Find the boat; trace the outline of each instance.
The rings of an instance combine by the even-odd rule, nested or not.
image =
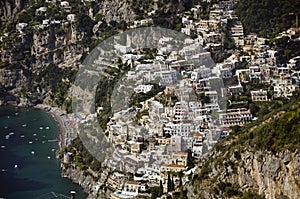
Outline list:
[[[36,136],[38,134],[34,133],[33,136]]]
[[[26,136],[22,135],[19,137],[23,138]]]
[[[41,130],[44,128],[42,127],[38,128]]]
[[[48,142],[57,142],[59,140],[56,139],[52,139],[54,140],[48,140]]]
[[[14,168],[18,168],[18,167],[17,163],[15,166],[14,164]]]
[[[10,135],[6,135],[5,138],[5,139],[9,139],[10,137]]]
[[[34,142],[30,141],[27,143],[31,144]]]
[[[2,149],[5,148],[5,145],[2,145],[1,147]]]
[[[34,155],[36,153],[33,151],[31,151],[31,154]]]
[[[49,127],[47,125],[46,129],[49,130]]]
[[[20,114],[18,113],[17,111],[15,114],[16,116]]]
[[[27,124],[23,124],[22,127],[27,127]]]

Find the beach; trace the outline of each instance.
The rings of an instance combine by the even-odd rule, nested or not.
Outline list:
[[[57,151],[60,151],[59,145],[64,146],[64,132],[69,131],[64,127],[64,123],[69,124],[68,117],[60,116],[61,111],[51,110],[48,111],[40,107],[25,108],[21,107],[17,108],[12,106],[4,106],[0,108],[0,123],[1,135],[0,144],[2,147],[0,151],[1,159],[6,161],[1,161],[0,168],[1,181],[0,198],[24,198],[22,199],[33,198],[51,192],[60,193],[68,196],[71,190],[76,190],[77,194],[79,198],[85,198],[86,196],[82,189],[79,185],[72,183],[69,179],[61,177],[61,164],[57,156]]]
[[[53,118],[57,125],[58,131],[58,135],[59,135],[58,139],[59,143],[59,150],[61,150],[65,144],[65,133],[67,130],[65,124],[64,118],[61,116],[66,114],[65,111],[63,111],[57,108],[53,108],[53,107],[47,105],[39,104],[40,105],[36,105],[34,108],[40,109],[48,112]]]

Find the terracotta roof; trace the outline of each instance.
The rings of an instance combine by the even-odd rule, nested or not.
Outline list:
[[[127,181],[126,184],[139,184],[139,182],[133,181]]]
[[[203,134],[199,133],[196,133],[192,136],[199,137],[203,137]]]
[[[182,165],[172,164],[164,164],[161,166],[166,167],[179,167],[184,168],[186,167]]]

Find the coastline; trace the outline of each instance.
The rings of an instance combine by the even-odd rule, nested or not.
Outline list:
[[[32,108],[34,108],[39,109],[45,111],[51,115],[55,122],[57,126],[58,130],[58,139],[59,149],[58,153],[65,145],[65,137],[66,127],[62,118],[61,119],[61,114],[65,114],[65,112],[57,108],[52,107],[48,105],[40,104],[37,105]]]
[[[23,129],[24,128],[24,132],[19,134],[24,134],[26,138],[22,142],[28,143],[27,139],[31,140],[30,136],[25,135],[25,133],[31,133],[30,127],[31,128],[41,129],[41,127],[51,127],[45,129],[53,129],[49,136],[45,135],[51,143],[51,148],[47,149],[46,150],[45,154],[48,155],[48,159],[44,160],[41,155],[43,152],[40,151],[39,157],[34,160],[38,164],[42,162],[40,166],[32,170],[33,167],[28,167],[28,170],[26,165],[30,165],[31,158],[27,161],[30,163],[22,164],[21,159],[16,162],[19,166],[20,172],[26,172],[26,179],[30,180],[35,178],[35,169],[40,172],[49,173],[49,178],[47,177],[42,181],[38,178],[37,182],[45,183],[45,186],[49,184],[49,188],[43,192],[40,191],[45,187],[39,187],[35,188],[28,187],[24,188],[25,191],[33,189],[35,191],[34,196],[40,195],[43,193],[49,192],[55,190],[59,193],[68,194],[70,190],[74,190],[78,191],[78,195],[81,198],[85,198],[89,195],[80,184],[67,176],[68,177],[64,177],[61,165],[62,159],[59,158],[58,153],[64,145],[64,139],[65,131],[68,131],[68,121],[69,117],[66,115],[59,115],[65,112],[57,108],[52,108],[48,106],[43,105],[33,106],[22,106],[2,105],[4,111],[6,107],[11,112],[7,113],[16,117],[7,117],[9,121],[9,118],[12,122],[21,119],[25,123],[21,122],[17,123],[16,128],[18,127]],[[49,159],[51,159],[51,165],[53,162],[53,166],[49,170],[48,164]],[[31,148],[30,150],[38,151],[40,149],[39,146],[33,146],[37,148]],[[27,151],[22,149],[21,149],[20,153],[20,157],[23,157],[23,151]],[[19,127],[18,123],[23,124],[30,124],[25,126]],[[27,121],[27,114],[28,110],[30,113],[30,117]],[[40,139],[44,135],[39,133],[37,136],[41,136],[36,139]],[[57,184],[58,182],[64,184],[61,187]],[[22,170],[25,165],[27,170]],[[3,119],[3,125],[7,124]],[[43,171],[44,167],[41,166],[45,165],[45,169],[48,169]],[[38,142],[36,143],[42,145],[42,142]],[[27,123],[27,122],[36,121],[32,123]],[[10,180],[14,177],[9,176]],[[20,136],[16,133],[17,136],[16,139]],[[28,127],[27,131],[25,132],[26,128],[25,127]],[[10,161],[15,162],[15,160],[13,159]],[[18,119],[16,115],[20,115]],[[43,116],[39,119],[39,115]],[[41,123],[37,122],[37,121],[41,120]],[[36,110],[39,113],[35,114]],[[47,147],[47,144],[42,146]],[[29,171],[33,172],[32,175]],[[14,194],[15,191],[10,193]],[[41,150],[45,150],[42,147]],[[51,155],[49,150],[51,149]],[[21,180],[20,183],[24,183]],[[53,189],[50,187],[55,187]],[[35,182],[34,180],[31,182]],[[5,112],[2,113],[6,114]]]
[[[66,114],[66,112],[56,107],[52,107],[48,105],[43,104],[39,104],[34,106],[28,106],[12,105],[8,105],[18,108],[24,108],[22,107],[38,109],[47,113],[53,118],[58,129],[57,139],[59,147],[56,153],[56,157],[60,162],[62,161],[59,157],[59,153],[63,147],[68,145],[74,137],[75,133],[77,136],[76,125],[77,127],[76,117],[71,115]],[[97,185],[97,183],[93,181],[92,177],[89,175],[86,176],[83,171],[76,168],[70,168],[64,173],[62,169],[63,168],[61,163],[61,170],[60,172],[62,178],[66,178],[73,183],[79,185],[82,189],[84,193],[85,191],[86,197],[84,198],[94,198],[97,194],[94,189]]]

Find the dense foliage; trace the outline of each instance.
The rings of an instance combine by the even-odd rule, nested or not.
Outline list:
[[[297,13],[300,5],[299,1],[291,0],[284,0],[286,1],[278,0],[264,0],[260,1],[254,0],[240,0],[236,11],[244,26],[246,34],[252,33],[256,33],[264,37],[273,37],[277,34],[293,26],[295,27],[295,16],[291,13]]]

